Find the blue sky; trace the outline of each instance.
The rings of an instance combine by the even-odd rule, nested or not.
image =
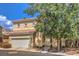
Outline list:
[[[27,18],[31,18],[32,16],[27,15],[29,14],[25,14],[24,15],[23,10],[29,7],[29,4],[23,3],[0,3],[0,15],[6,16],[8,19],[12,20],[21,19],[25,17]]]
[[[33,18],[37,16],[37,14],[36,14],[33,16],[26,14],[23,12],[25,9],[29,7],[29,4],[25,3],[0,3],[0,26],[2,26],[7,29],[13,29],[12,25],[13,27],[13,25],[12,21],[15,20],[17,20],[25,18]]]

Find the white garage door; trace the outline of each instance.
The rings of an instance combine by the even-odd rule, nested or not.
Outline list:
[[[30,43],[30,39],[24,38],[12,38],[11,43],[13,48],[29,48]]]

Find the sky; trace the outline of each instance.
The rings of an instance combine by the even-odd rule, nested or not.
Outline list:
[[[31,18],[33,16],[29,16],[29,15],[24,13],[23,10],[24,10],[29,7],[29,4],[25,3],[0,3],[0,15],[6,16],[8,19],[12,20],[21,19],[25,17],[27,18]]]
[[[24,3],[0,3],[0,25],[6,28],[7,29],[13,29],[12,26],[13,25],[12,22],[13,20],[17,20],[25,18],[33,18],[37,16],[37,14],[36,14],[33,16],[27,14],[26,12],[26,15],[23,11],[30,6],[28,5],[30,4]]]

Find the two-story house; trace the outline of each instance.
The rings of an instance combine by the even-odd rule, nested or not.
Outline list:
[[[31,41],[33,37],[33,33],[35,32],[35,27],[34,29],[35,21],[32,19],[23,19],[19,20],[13,21],[13,30],[9,33],[9,37],[11,40],[10,41],[13,49],[14,48],[29,48],[31,44]]]

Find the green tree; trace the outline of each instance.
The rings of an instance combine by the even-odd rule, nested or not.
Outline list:
[[[58,51],[62,50],[61,49],[61,38],[68,39],[77,39],[78,37],[78,31],[77,26],[79,22],[79,4],[59,4],[61,3],[55,4],[57,3],[53,4],[48,4],[50,3],[46,4],[30,4],[30,7],[23,12],[30,14],[28,15],[33,15],[37,12],[41,13],[39,14],[41,15],[37,17],[37,25],[35,26],[36,30],[43,33],[45,35],[43,36],[50,37],[50,38],[52,41],[52,37],[57,39],[58,41]],[[53,43],[51,41],[49,42]]]

